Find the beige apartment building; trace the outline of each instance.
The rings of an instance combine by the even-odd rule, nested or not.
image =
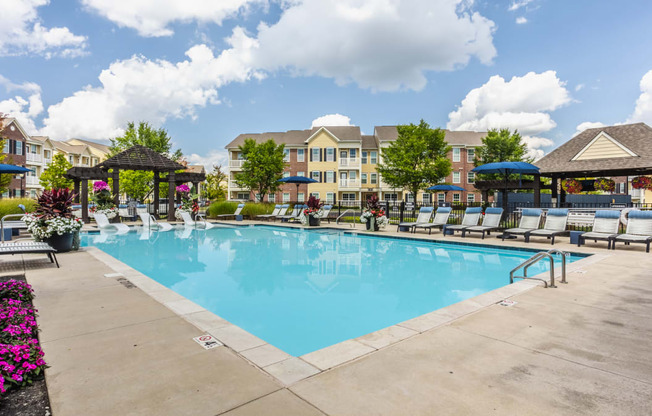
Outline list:
[[[305,201],[309,195],[314,195],[329,203],[340,201],[363,201],[372,195],[377,195],[381,200],[396,201],[414,201],[415,197],[404,190],[392,187],[384,182],[376,168],[382,157],[382,149],[398,138],[397,126],[376,126],[373,135],[363,135],[358,126],[328,126],[302,130],[249,134],[241,134],[225,147],[228,151],[230,176],[228,194],[230,200],[252,200],[257,197],[236,184],[235,175],[241,170],[243,159],[238,147],[248,138],[261,142],[272,139],[279,144],[285,144],[287,162],[285,176],[304,176],[312,178],[318,182],[297,187],[293,184],[283,185],[279,192],[265,197],[268,202],[288,202]],[[450,202],[479,202],[481,197],[474,187],[475,175],[471,170],[474,166],[475,148],[481,145],[481,139],[487,133],[446,130],[446,139],[451,148],[448,156],[452,163],[452,173],[443,181],[463,187],[466,191],[432,194],[425,191],[416,196],[417,201],[423,203]]]

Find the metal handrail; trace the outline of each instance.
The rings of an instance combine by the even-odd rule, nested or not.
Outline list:
[[[557,254],[561,255],[562,268],[561,273],[562,271],[562,277],[560,282],[564,284],[567,284],[566,277],[566,258],[570,253],[558,249],[554,249],[554,248],[547,251],[548,254]]]
[[[4,243],[4,227],[5,219],[9,217],[13,218],[14,217],[18,217],[23,218],[25,214],[23,213],[21,214],[10,214],[3,216],[0,220],[0,241]]]
[[[554,281],[554,259],[550,253],[544,252],[539,252],[528,259],[510,271],[510,284],[514,283],[514,278],[520,278],[525,279],[538,280],[543,282],[545,288],[551,287],[552,288],[556,288]],[[523,267],[528,267],[533,264],[539,261],[544,258],[549,259],[550,263],[550,285],[544,279],[528,277],[524,271],[524,276],[514,276],[514,273],[518,270]]]
[[[355,210],[351,209],[346,209],[342,214],[337,217],[336,221],[336,225],[339,225],[339,221],[344,215],[350,211],[351,212],[355,214]],[[354,228],[355,226],[355,215],[353,223],[351,223],[351,228]]]

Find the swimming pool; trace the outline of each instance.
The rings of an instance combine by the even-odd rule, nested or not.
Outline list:
[[[183,229],[161,233],[134,232],[119,236],[87,234],[82,237],[82,244],[95,246],[197,304],[290,354],[298,356],[393,325],[506,285],[511,269],[532,255],[532,251],[501,249],[483,246],[371,236],[326,229],[309,230],[267,226],[252,226],[203,230]],[[541,261],[531,268],[530,276],[547,270],[547,264]],[[574,261],[580,257],[572,256],[567,260]]]

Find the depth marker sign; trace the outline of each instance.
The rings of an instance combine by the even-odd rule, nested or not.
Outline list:
[[[221,343],[211,335],[206,334],[198,337],[193,338],[193,340],[197,342],[199,344],[206,349],[209,349],[223,345],[222,343]]]

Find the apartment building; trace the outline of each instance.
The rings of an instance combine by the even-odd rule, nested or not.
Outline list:
[[[0,118],[0,134],[5,140],[5,144],[2,153],[8,156],[4,159],[4,163],[25,166],[26,158],[26,143],[29,136],[24,130],[18,121],[14,118],[8,117]],[[22,175],[15,175],[9,184],[8,189],[3,196],[20,197],[25,196],[26,192],[26,185]]]
[[[376,168],[382,157],[382,149],[398,138],[397,126],[377,126],[373,135],[362,135],[358,126],[330,126],[284,132],[249,134],[241,134],[226,146],[229,156],[230,179],[228,186],[228,197],[233,200],[247,200],[257,198],[236,184],[235,175],[241,170],[243,159],[238,147],[248,138],[261,142],[272,139],[279,144],[285,144],[287,167],[284,176],[305,176],[314,179],[316,183],[305,185],[283,185],[280,191],[264,199],[270,202],[304,201],[308,195],[315,195],[325,202],[366,200],[372,195],[377,195],[381,200],[414,201],[415,197],[405,190],[392,187],[383,181]],[[446,139],[452,149],[449,154],[453,167],[452,174],[444,181],[465,188],[464,192],[433,194],[424,192],[416,196],[416,200],[423,203],[448,202],[480,202],[480,194],[473,186],[475,177],[472,172],[475,147],[479,146],[485,133],[447,131]]]

